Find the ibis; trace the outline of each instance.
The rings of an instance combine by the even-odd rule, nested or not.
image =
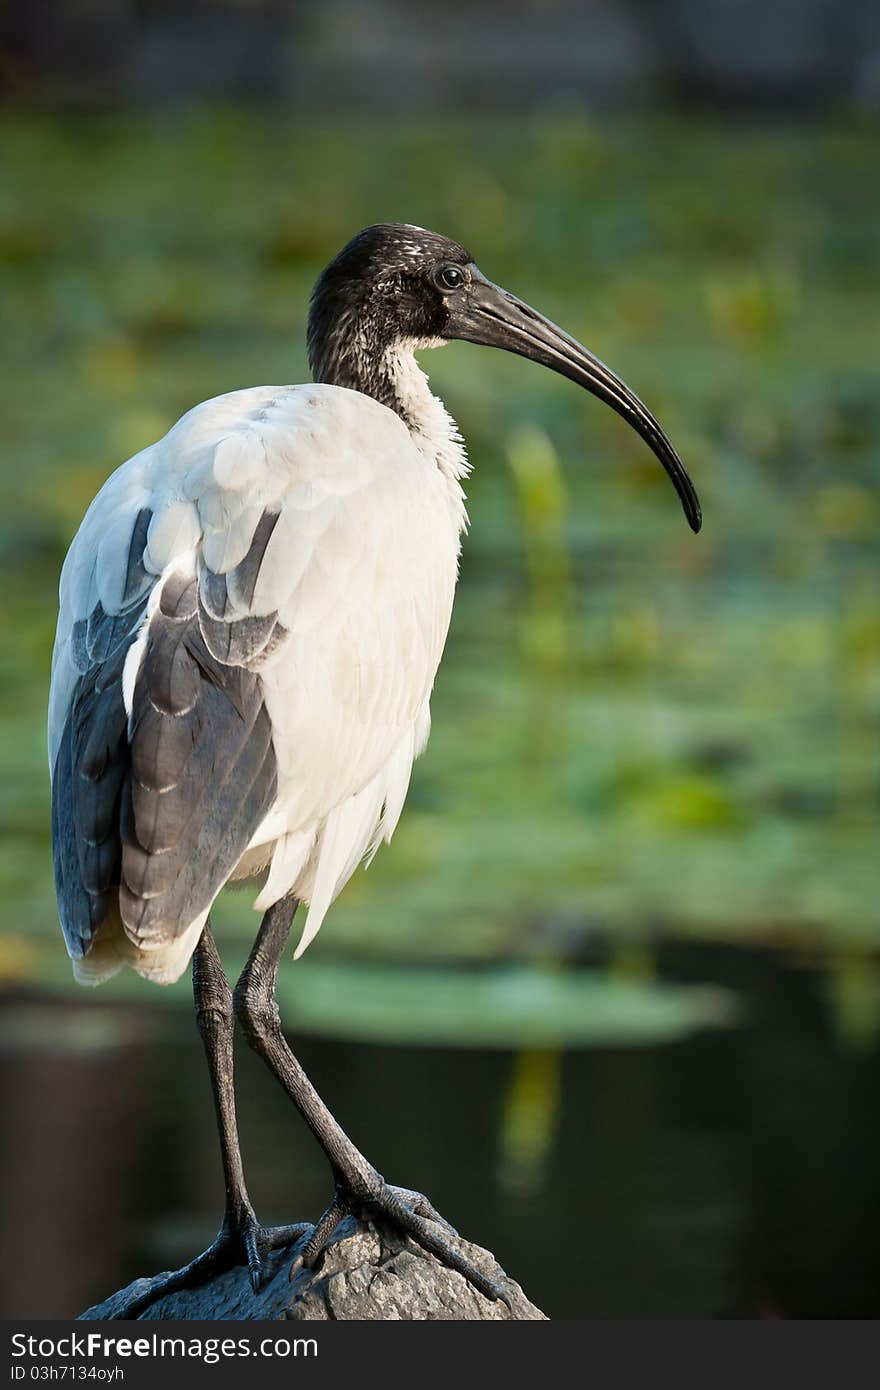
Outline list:
[[[699,501],[680,457],[650,411],[619,377],[570,335],[483,275],[463,245],[414,225],[380,224],[361,230],[321,273],[311,299],[307,331],[312,383],[240,389],[201,403],[109,477],[85,515],[63,565],[49,709],[53,852],[60,922],[77,981],[94,986],[126,967],[158,985],[176,981],[192,961],[195,1011],[211,1075],[225,1182],[225,1212],[217,1237],[205,1252],[128,1300],[123,1316],[135,1316],[150,1298],[240,1264],[258,1287],[267,1252],[299,1238],[297,1266],[313,1266],[343,1215],[356,1212],[389,1222],[494,1298],[505,1290],[462,1255],[451,1228],[422,1194],[391,1185],[356,1147],[312,1086],[285,1038],[276,1001],[278,971],[298,908],[305,914],[294,957],[301,957],[354,869],[391,838],[404,805],[413,763],[429,737],[431,692],[449,627],[466,512],[463,482],[470,470],[459,431],[416,360],[417,352],[456,340],[503,349],[548,367],[605,402],[636,430],[669,474],[692,530],[700,529]],[[333,1196],[317,1223],[267,1228],[258,1221],[244,1180],[235,1115],[233,1037],[235,1022],[299,1111],[329,1160]],[[226,883],[252,880],[261,922],[242,975],[231,989],[211,930],[210,909]]]

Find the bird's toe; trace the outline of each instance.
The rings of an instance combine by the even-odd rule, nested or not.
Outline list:
[[[383,1182],[378,1192],[371,1196],[367,1204],[368,1211],[385,1219],[448,1267],[457,1271],[480,1293],[492,1300],[502,1299],[508,1301],[503,1286],[480,1270],[458,1247],[459,1235],[423,1194],[388,1184]]]
[[[454,1237],[458,1237],[459,1233],[453,1225],[439,1212],[425,1195],[417,1191],[393,1185],[388,1185],[390,1191],[405,1205],[409,1207],[418,1215],[441,1226],[445,1233]]]

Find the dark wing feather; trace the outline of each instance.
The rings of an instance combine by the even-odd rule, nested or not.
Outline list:
[[[272,805],[277,784],[270,725],[257,675],[244,666],[225,664],[209,650],[201,627],[197,580],[171,579],[151,620],[143,659],[135,686],[130,725],[132,769],[123,805],[120,909],[126,932],[135,943],[149,947],[174,938],[208,907],[246,849],[253,833]]]
[[[111,894],[118,883],[121,858],[119,819],[122,789],[130,763],[122,689],[122,672],[127,651],[142,618],[147,601],[146,597],[123,613],[109,618],[98,605],[87,621],[76,624],[73,647],[82,672],[75,684],[56,759],[52,788],[53,863],[61,924],[69,954],[80,959],[88,950],[95,932],[105,919]]]
[[[80,672],[57,754],[53,784],[53,832],[56,884],[65,939],[72,956],[84,956],[116,893],[125,932],[135,944],[153,948],[176,937],[208,907],[236,865],[274,799],[277,783],[271,728],[257,674],[248,665],[271,650],[285,635],[275,615],[257,617],[227,605],[228,587],[252,592],[261,559],[277,518],[269,515],[257,527],[249,553],[229,575],[217,575],[203,567],[200,581],[173,573],[164,583],[159,603],[150,619],[128,717],[124,706],[122,680],[125,659],[147,608],[143,554],[150,513],[135,518],[124,591],[129,607],[109,616],[100,605],[74,628],[72,648]]]

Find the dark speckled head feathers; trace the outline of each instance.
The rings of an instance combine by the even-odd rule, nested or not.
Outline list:
[[[696,491],[674,447],[652,414],[630,388],[591,352],[550,321],[481,274],[468,251],[457,242],[413,225],[390,223],[371,226],[358,233],[320,275],[312,297],[308,329],[309,358],[315,380],[343,386],[370,395],[408,419],[401,382],[414,349],[456,339],[504,349],[537,362],[570,379],[606,403],[642,437],[660,461],[674,485],[691,528],[699,531],[702,517]]]
[[[393,405],[393,389],[383,360],[401,342],[417,345],[442,339],[448,316],[443,285],[437,278],[445,266],[465,267],[472,261],[467,249],[447,238],[411,225],[390,223],[371,226],[358,233],[323,271],[312,294],[308,328],[309,360],[315,380],[353,387]]]

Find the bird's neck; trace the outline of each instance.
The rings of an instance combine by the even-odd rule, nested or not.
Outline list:
[[[428,378],[415,359],[415,350],[440,345],[433,342],[399,341],[378,351],[371,345],[364,343],[362,349],[356,335],[352,335],[345,355],[324,365],[321,371],[315,373],[317,379],[358,391],[372,397],[397,413],[406,426],[417,448],[437,466],[454,484],[467,475],[469,468],[463,443],[457,426],[440,399],[430,391]]]
[[[402,418],[419,450],[433,457],[443,472],[456,479],[466,476],[469,470],[463,443],[457,426],[440,399],[431,391],[426,373],[419,366],[414,353],[419,346],[428,347],[436,344],[414,344],[404,343],[388,349],[380,364],[388,389],[388,397],[384,402]]]

